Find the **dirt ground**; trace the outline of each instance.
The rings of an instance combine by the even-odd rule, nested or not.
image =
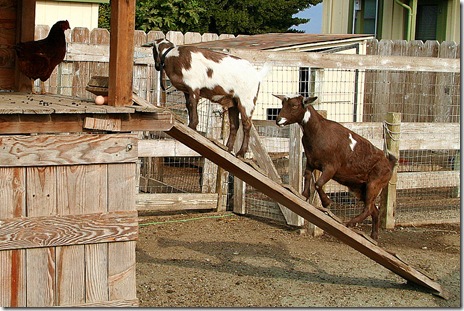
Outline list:
[[[185,213],[173,215],[141,216],[139,238],[137,245],[137,293],[140,307],[456,307],[461,307],[460,284],[460,225],[438,225],[422,227],[399,227],[392,231],[380,231],[379,246],[396,253],[407,263],[431,277],[448,291],[450,298],[446,300],[435,296],[423,288],[409,284],[402,278],[327,234],[315,238],[289,227],[254,218],[239,216],[228,213]],[[370,227],[363,227],[364,232],[370,232]]]

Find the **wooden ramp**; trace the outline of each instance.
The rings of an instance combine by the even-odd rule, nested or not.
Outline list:
[[[410,266],[393,254],[379,247],[371,242],[363,236],[353,231],[333,218],[328,214],[318,209],[305,201],[282,185],[276,182],[254,169],[247,163],[237,158],[233,155],[200,134],[179,122],[174,122],[172,128],[165,132],[168,134],[239,178],[258,190],[325,231],[398,275],[409,281],[429,289],[432,293],[446,299],[448,298],[444,289],[438,284],[425,275]]]

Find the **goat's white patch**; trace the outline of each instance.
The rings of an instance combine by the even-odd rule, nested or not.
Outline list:
[[[309,110],[306,110],[306,111],[303,117],[302,124],[304,124],[308,122],[311,116],[311,114]]]
[[[287,119],[286,118],[282,118],[276,123],[280,126],[283,126],[287,121]]]
[[[349,145],[351,150],[354,151],[355,146],[357,143],[357,141],[353,138],[351,133],[349,133],[350,145]]]
[[[302,95],[296,94],[289,94],[291,95],[286,95],[286,98],[289,99],[297,98]]]
[[[169,51],[169,53],[167,53],[166,58],[173,57],[178,57],[179,55],[179,51],[177,47],[175,47],[175,48]],[[167,50],[166,48],[164,51],[163,49],[163,53]]]
[[[213,95],[211,99],[213,101],[219,101],[223,99],[225,97],[222,95]]]
[[[220,86],[240,99],[242,105],[245,109],[245,113],[251,117],[254,109],[254,101],[262,76],[248,61],[227,56],[217,62],[207,58],[201,52],[191,53],[192,60],[191,66],[188,70],[182,69],[183,78],[185,83],[193,89],[200,89],[205,88],[212,89],[216,86]],[[212,72],[212,76],[210,78],[205,68],[210,68]],[[168,53],[168,57],[176,55]]]

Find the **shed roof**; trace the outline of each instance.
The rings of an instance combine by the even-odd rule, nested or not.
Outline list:
[[[372,35],[360,34],[317,34],[295,33],[266,33],[268,34],[248,35],[243,35],[233,38],[190,44],[203,48],[215,49],[219,50],[233,48],[242,49],[269,50],[288,50],[310,45],[331,44],[337,43],[344,44],[351,42],[361,41],[374,38]]]

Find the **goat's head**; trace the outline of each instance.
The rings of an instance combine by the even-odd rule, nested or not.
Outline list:
[[[301,123],[309,120],[310,114],[307,108],[317,100],[317,97],[313,97],[305,98],[301,95],[273,95],[278,98],[282,101],[282,107],[280,112],[276,119],[276,124],[281,127],[287,125],[294,123]]]
[[[162,56],[164,51],[171,47],[175,47],[175,44],[164,38],[161,38],[149,43],[144,44],[141,46],[146,47],[153,47],[153,54],[155,65],[155,70],[160,71],[162,64]]]

